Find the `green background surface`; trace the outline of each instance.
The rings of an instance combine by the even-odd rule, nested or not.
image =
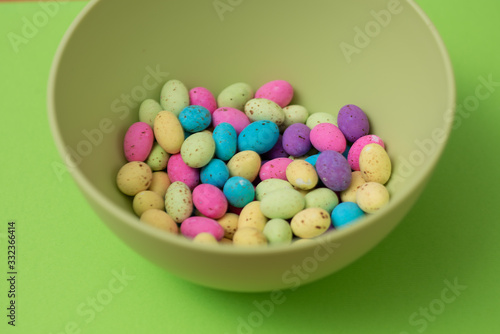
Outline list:
[[[49,129],[46,106],[47,81],[53,56],[65,31],[86,2],[59,4],[57,13],[15,50],[8,37],[11,32],[21,35],[25,20],[30,20],[42,9],[38,3],[0,4],[0,107],[2,118],[1,144],[0,241],[0,328],[2,333],[359,333],[498,333],[500,326],[499,242],[500,232],[499,194],[500,190],[499,165],[500,85],[472,111],[459,114],[447,148],[428,186],[418,202],[394,232],[367,255],[343,270],[318,282],[285,293],[284,302],[267,311],[260,322],[257,305],[270,298],[269,293],[245,294],[215,291],[185,282],[156,267],[133,252],[112,234],[92,211],[68,173],[57,176],[52,167],[53,162],[61,162]],[[467,1],[463,0],[417,0],[440,31],[451,56],[457,81],[457,105],[470,102],[480,84],[480,76],[500,83],[499,45],[498,40],[500,3],[492,0]],[[17,316],[15,329],[7,325],[7,224],[10,219],[17,222]],[[454,294],[446,288],[455,283],[462,288]],[[121,282],[116,280],[123,272],[128,278]],[[92,306],[98,298],[105,303]],[[254,326],[244,328],[241,321]]]

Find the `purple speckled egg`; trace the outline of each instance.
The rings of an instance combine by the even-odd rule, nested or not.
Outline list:
[[[351,169],[345,157],[341,154],[335,151],[328,150],[321,153],[318,158],[315,166],[320,180],[324,183],[325,186],[334,191],[342,191],[348,188],[351,182]]]
[[[337,118],[338,127],[342,132],[348,141],[353,142],[362,137],[368,134],[370,129],[368,118],[361,108],[357,107],[359,106],[349,104],[342,107],[339,112]]]
[[[307,125],[300,123],[296,123],[291,125],[284,131],[283,136],[283,148],[288,154],[292,156],[297,157],[301,156],[307,153],[311,148],[310,134],[311,130]]]
[[[285,158],[289,157],[289,155],[283,148],[282,142],[283,138],[282,135],[279,135],[278,140],[271,150],[263,154],[262,158],[266,160],[272,160],[278,158]]]

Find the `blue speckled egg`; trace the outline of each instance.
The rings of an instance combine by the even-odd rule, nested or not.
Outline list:
[[[332,221],[333,225],[337,228],[342,227],[364,216],[364,213],[356,203],[352,202],[344,202],[339,204],[333,209],[332,216]]]
[[[279,131],[278,127],[275,123],[268,120],[264,120],[260,121],[256,121],[245,127],[238,137],[238,149],[241,151],[252,150],[259,154],[262,154],[271,150],[277,142],[279,137]]]
[[[209,111],[205,107],[194,105],[190,105],[192,106],[185,107],[180,113],[178,117],[181,124],[184,130],[190,132],[199,132],[204,130],[210,125],[211,121],[211,115]]]
[[[219,159],[226,161],[230,160],[235,154],[237,149],[237,143],[238,137],[235,128],[231,124],[223,122],[216,126],[213,132],[213,138],[215,142],[216,147],[215,152],[215,156]]]
[[[226,165],[222,160],[216,159],[212,159],[208,164],[201,169],[200,175],[200,179],[202,183],[206,184],[210,184],[215,186],[221,189],[229,178],[229,171]]]
[[[235,207],[239,208],[243,208],[247,204],[253,201],[255,196],[255,191],[253,186],[251,182],[246,179],[242,177],[234,176],[229,179],[225,184],[223,188],[223,192],[227,199],[230,204]]]
[[[313,155],[306,158],[305,161],[309,163],[314,166],[316,166],[316,163],[318,158],[320,154],[318,154],[320,153]]]

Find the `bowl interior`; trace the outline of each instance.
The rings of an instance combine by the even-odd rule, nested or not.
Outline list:
[[[108,0],[92,2],[66,37],[64,49],[60,52],[52,79],[52,101],[53,117],[65,150],[66,159],[82,180],[132,216],[131,200],[118,191],[115,182],[116,173],[124,163],[122,140],[128,126],[138,120],[138,103],[147,98],[159,99],[160,87],[169,79],[180,79],[189,88],[203,85],[216,94],[229,84],[244,81],[256,88],[268,81],[279,79],[287,80],[294,86],[296,94],[292,103],[303,105],[312,112],[326,112],[336,114],[344,104],[357,104],[368,114],[373,132],[384,140],[393,163],[394,176],[388,184],[393,197],[389,206],[395,205],[432,170],[449,131],[454,101],[454,84],[448,58],[436,32],[412,1],[365,0],[361,1],[222,1],[130,1]],[[433,140],[439,131],[443,140]]]

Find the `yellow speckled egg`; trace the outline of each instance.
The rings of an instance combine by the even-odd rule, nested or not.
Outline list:
[[[224,230],[224,238],[231,240],[232,240],[233,237],[238,227],[238,223],[239,217],[237,214],[231,213],[227,213],[222,217],[216,220],[223,228]]]
[[[238,246],[260,246],[267,245],[267,240],[262,232],[255,228],[250,227],[246,227],[237,230],[233,238],[233,245]]]
[[[164,210],[164,200],[160,195],[152,191],[146,190],[140,192],[136,194],[133,200],[133,209],[136,215],[140,217],[142,213],[150,209],[155,209]]]
[[[250,227],[255,228],[262,232],[268,220],[268,218],[262,214],[260,207],[260,201],[254,201],[249,203],[244,207],[240,213],[238,221],[238,229],[246,227]]]
[[[247,151],[242,151],[236,154],[228,161],[227,166],[231,177],[235,176],[239,176],[244,178],[252,182],[254,181],[258,174],[261,166],[261,159],[259,155],[254,151],[246,150]]]
[[[158,172],[153,172],[152,179],[151,183],[148,190],[149,190],[153,191],[157,193],[163,198],[164,198],[167,190],[171,183],[170,179],[167,173],[163,171],[156,171]]]
[[[184,141],[184,131],[176,115],[169,111],[160,111],[155,118],[153,128],[155,137],[158,143],[166,152],[170,154],[174,154],[179,153],[182,145]]]
[[[146,224],[173,234],[178,234],[179,230],[178,226],[175,222],[165,211],[156,209],[151,209],[144,212],[140,217],[140,221]]]
[[[362,173],[359,171],[353,171],[352,173],[351,182],[348,188],[340,193],[340,197],[342,202],[352,202],[356,203],[356,193],[359,187],[365,183],[367,183],[366,182],[362,176]]]
[[[330,216],[326,210],[319,208],[307,208],[297,213],[292,219],[290,224],[293,232],[295,235],[301,238],[313,238],[318,236],[322,234],[327,231],[331,224]]]
[[[117,175],[116,181],[118,187],[121,192],[129,196],[134,196],[140,192],[148,189],[151,183],[152,179],[152,171],[150,167],[144,162],[132,161],[122,166]]]
[[[201,244],[214,245],[218,245],[218,242],[214,236],[210,233],[204,232],[202,232],[198,234],[192,239],[193,242]]]
[[[318,181],[318,176],[315,169],[313,165],[303,160],[295,160],[287,166],[286,171],[286,176],[288,181],[295,187],[299,189],[305,190],[309,190],[315,187]]]
[[[390,195],[386,187],[380,183],[374,182],[367,182],[358,188],[356,195],[356,201],[358,205],[364,212],[369,213],[373,213],[377,211],[388,203]]]
[[[175,222],[180,223],[192,215],[193,209],[192,195],[190,190],[188,186],[182,182],[176,181],[171,184],[166,193],[165,198],[165,205],[167,213],[173,218]]]
[[[228,238],[224,238],[226,237],[222,238],[219,242],[219,244],[224,245],[231,245],[232,247],[233,243],[233,240]]]
[[[365,145],[360,154],[359,161],[360,170],[362,174],[363,179],[368,182],[376,182],[381,184],[385,184],[389,179],[391,175],[391,162],[389,157],[387,153],[383,147],[377,144],[373,143],[371,144]]]

